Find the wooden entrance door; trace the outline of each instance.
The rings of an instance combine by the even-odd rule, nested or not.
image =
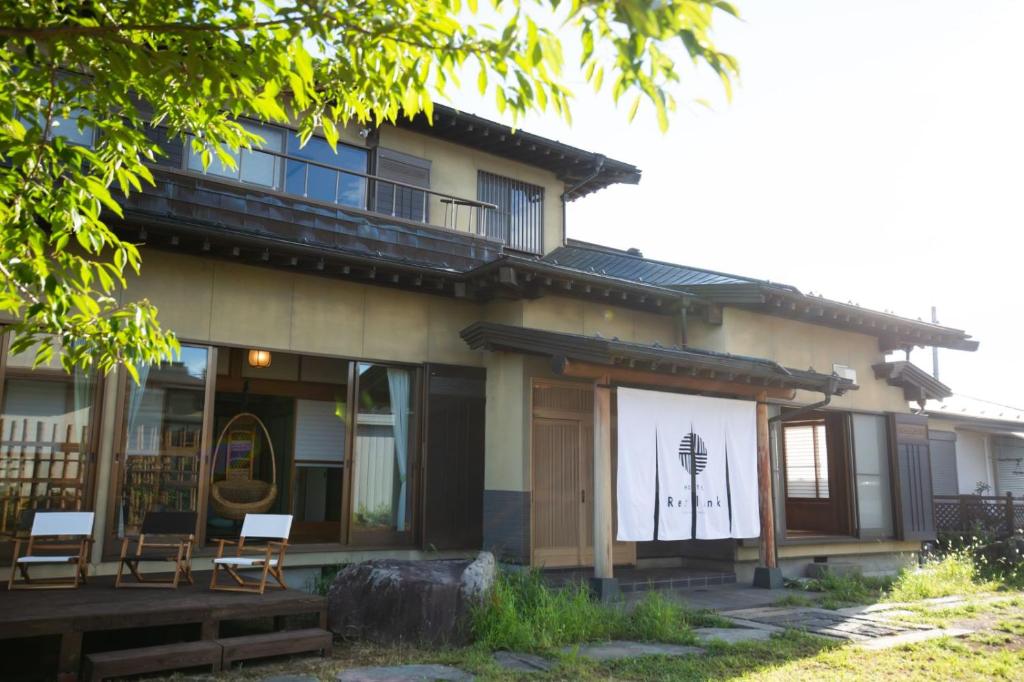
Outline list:
[[[593,566],[593,396],[589,385],[538,382],[533,386],[532,475],[533,565],[551,567]],[[614,543],[614,560],[620,564],[635,564],[635,543]]]

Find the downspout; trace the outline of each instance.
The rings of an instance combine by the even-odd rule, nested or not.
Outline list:
[[[568,232],[566,222],[566,206],[568,201],[567,197],[598,176],[602,170],[606,159],[604,155],[598,154],[594,154],[595,164],[592,172],[586,177],[568,188],[562,193],[560,197],[562,205],[562,220],[563,234],[562,245],[567,244]]]
[[[826,398],[818,402],[804,406],[792,412],[780,414],[769,418],[769,424],[790,419],[794,419],[829,405],[836,387],[836,379],[830,376],[827,386],[823,392]]]
[[[774,423],[786,421],[784,418],[794,419],[829,405],[836,387],[836,377],[830,377],[826,386],[823,391],[825,395],[823,400],[805,406],[787,414],[781,413],[768,419],[769,427]],[[779,474],[776,467],[776,459],[772,458],[771,474],[772,494],[772,502],[774,507],[776,492],[776,479]],[[778,532],[773,535],[776,539],[775,555],[778,553],[777,544]],[[771,435],[769,430],[769,442],[771,442]],[[776,522],[778,522],[778,517],[776,514]],[[783,528],[783,536],[786,530]]]

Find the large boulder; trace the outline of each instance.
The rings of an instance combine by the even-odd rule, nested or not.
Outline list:
[[[338,635],[387,644],[402,642],[431,645],[467,643],[469,637],[468,616],[473,605],[479,603],[493,586],[496,569],[494,557],[488,552],[481,552],[475,560],[374,560],[348,566],[338,573],[328,593],[328,627]]]

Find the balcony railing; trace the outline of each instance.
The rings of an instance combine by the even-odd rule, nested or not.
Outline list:
[[[489,213],[498,209],[498,205],[463,197],[404,182],[266,149],[241,151],[235,158],[237,167],[230,175],[190,168],[187,147],[182,155],[171,153],[161,159],[159,165],[179,169],[189,173],[228,181],[282,196],[301,197],[311,202],[333,207],[350,208],[393,217],[408,221],[478,234],[482,234]],[[429,219],[436,211],[444,216],[439,223]],[[172,143],[164,142],[165,148]],[[213,164],[220,165],[215,158]]]

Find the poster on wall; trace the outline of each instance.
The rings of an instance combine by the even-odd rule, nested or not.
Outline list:
[[[632,541],[709,539],[758,537],[760,531],[756,455],[756,419],[754,402],[623,388],[617,390],[618,404],[617,541]]]
[[[231,480],[252,480],[253,459],[256,435],[254,431],[242,430],[234,430],[229,433],[227,440],[226,463],[226,479]]]

